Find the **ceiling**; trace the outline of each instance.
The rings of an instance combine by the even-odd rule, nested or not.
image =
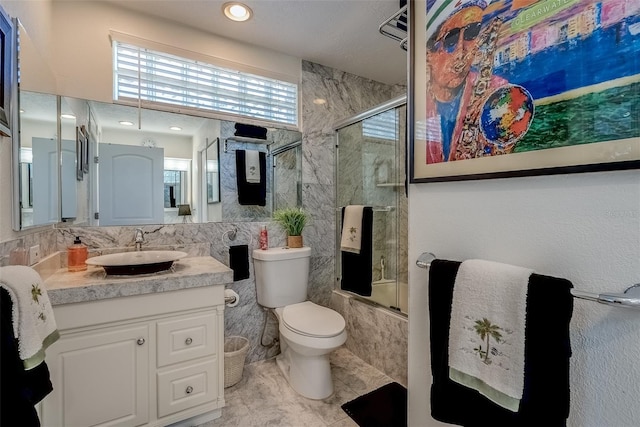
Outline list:
[[[233,22],[223,16],[222,5],[227,1],[213,0],[103,0],[123,8],[177,23],[213,34],[273,50],[387,84],[406,84],[406,53],[397,42],[379,33],[379,26],[400,9],[400,0],[243,0],[253,11],[253,17],[247,22]]]

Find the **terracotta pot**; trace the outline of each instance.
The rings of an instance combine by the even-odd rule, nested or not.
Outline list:
[[[300,236],[289,236],[287,237],[288,243],[288,247],[293,248],[299,248],[303,247],[303,238],[300,234]]]

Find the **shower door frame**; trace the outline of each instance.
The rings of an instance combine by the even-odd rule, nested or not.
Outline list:
[[[342,290],[340,286],[341,276],[340,272],[341,263],[340,254],[341,226],[341,208],[338,204],[338,192],[339,140],[338,131],[346,127],[357,123],[381,113],[404,106],[407,107],[405,118],[405,141],[396,141],[396,144],[405,143],[409,132],[407,95],[401,95],[379,105],[341,121],[334,123],[333,127],[336,137],[335,145],[334,176],[335,200],[335,254],[336,254],[334,275],[336,279],[334,289],[347,293],[362,302],[382,308],[399,315],[407,317],[408,313],[397,310],[352,292]],[[396,304],[398,304],[399,285],[398,270],[399,267],[397,262],[398,254],[396,247]],[[396,235],[398,235],[398,199],[396,196]]]

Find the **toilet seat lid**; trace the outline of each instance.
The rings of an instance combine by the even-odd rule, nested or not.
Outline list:
[[[310,301],[285,306],[282,313],[282,319],[285,326],[289,329],[299,334],[312,337],[331,337],[336,336],[343,332],[345,327],[345,321],[343,317],[335,311],[325,307],[320,306]]]

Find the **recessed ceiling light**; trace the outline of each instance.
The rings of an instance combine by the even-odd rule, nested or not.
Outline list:
[[[24,109],[20,109],[19,111],[20,113],[24,113],[26,111]]]
[[[182,129],[181,127],[177,126],[170,126],[169,129],[175,131],[181,131]]]
[[[76,117],[75,115],[71,114],[61,114],[61,118],[66,119],[75,119]]]
[[[127,121],[119,121],[120,124],[126,126],[132,126],[133,124],[133,122]]]
[[[223,5],[223,11],[226,17],[232,20],[241,22],[242,21],[246,21],[250,19],[252,15],[252,10],[247,6],[241,3],[237,2],[230,2]]]
[[[327,103],[327,100],[322,98],[317,98],[313,100],[313,103],[317,105],[322,105]]]

